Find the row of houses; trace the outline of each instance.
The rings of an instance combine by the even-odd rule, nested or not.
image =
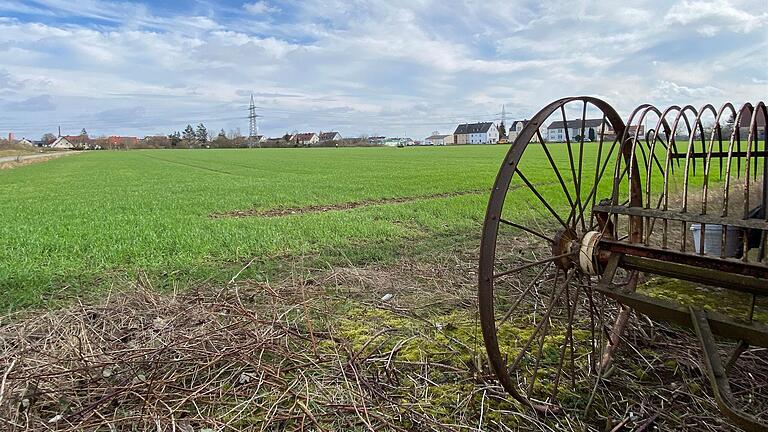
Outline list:
[[[340,141],[343,139],[340,133],[335,131],[323,132],[318,133],[310,132],[293,134],[287,137],[287,141],[296,143],[297,144],[305,146],[311,146],[317,144]]]
[[[135,147],[139,142],[139,137],[113,136],[96,138],[92,138],[87,135],[66,135],[58,137],[51,142],[39,141],[34,141],[24,138],[18,142],[29,146],[42,147],[47,147],[55,149],[68,149],[72,150],[89,149],[116,148],[124,148]]]
[[[513,142],[528,123],[528,120],[518,120],[512,122],[507,132],[503,124],[497,125],[493,122],[486,122],[459,124],[453,134],[440,134],[436,132],[423,140],[425,145],[481,144],[492,144],[502,142]],[[544,130],[535,135],[532,139],[537,142],[541,138],[551,142],[562,142],[571,139],[581,138],[583,128],[584,140],[595,140],[599,134],[609,135],[614,134],[610,124],[601,119],[578,119],[565,122],[561,121],[554,121]],[[641,127],[640,134],[644,134]]]
[[[438,146],[460,144],[489,144],[501,142],[513,141],[527,123],[527,120],[520,120],[512,122],[508,132],[502,124],[497,125],[493,122],[467,123],[458,125],[453,134],[441,134],[434,132],[431,136],[427,137],[423,141],[425,145],[434,145]]]

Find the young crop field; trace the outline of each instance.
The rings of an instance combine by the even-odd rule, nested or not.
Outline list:
[[[429,253],[465,240],[467,247],[475,247],[491,185],[508,146],[462,146],[439,148],[405,148],[210,150],[92,152],[0,172],[0,214],[4,215],[0,230],[0,307],[13,309],[33,305],[51,298],[68,298],[110,286],[118,278],[133,278],[139,270],[164,287],[180,287],[197,280],[229,280],[232,270],[255,258],[246,276],[265,278],[287,257],[313,257],[332,264],[340,262],[360,264],[390,260],[407,254]],[[523,165],[527,177],[557,207],[567,205],[541,147],[533,146],[527,150]],[[507,211],[515,212],[515,219],[552,219],[518,178],[508,197]],[[552,153],[558,165],[563,166],[568,156],[564,145],[554,145]],[[596,144],[585,144],[584,161],[595,161]],[[585,186],[591,187],[595,167],[584,163]],[[596,200],[610,195],[610,181],[602,183]],[[612,161],[605,172],[609,180],[614,169]]]
[[[0,172],[4,192],[0,198],[0,211],[4,221],[0,230],[0,302],[5,309],[37,304],[53,292],[66,297],[81,290],[108,286],[117,276],[134,274],[139,270],[160,277],[168,284],[198,279],[226,277],[230,269],[256,257],[261,263],[259,271],[286,256],[320,255],[347,259],[357,262],[384,259],[398,255],[402,246],[419,239],[477,232],[488,192],[506,147],[482,146],[478,147],[391,149],[323,149],[95,152]],[[281,216],[230,217],[229,211],[265,211],[288,208]],[[339,205],[338,209],[322,208]]]

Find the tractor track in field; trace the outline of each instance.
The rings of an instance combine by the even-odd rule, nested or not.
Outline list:
[[[202,170],[215,173],[238,177],[243,177],[239,175],[229,172],[206,167],[183,162],[169,160],[153,156],[149,156],[143,153],[142,156],[155,160],[159,161],[188,167]]]
[[[263,210],[253,209],[232,211],[212,214],[211,218],[219,218],[268,217],[280,217],[313,213],[322,213],[332,211],[342,211],[371,206],[393,204],[401,204],[471,195],[487,194],[489,192],[485,188],[465,191],[440,193],[429,195],[391,198],[373,199],[354,201],[332,204],[313,205],[301,207],[277,208]]]

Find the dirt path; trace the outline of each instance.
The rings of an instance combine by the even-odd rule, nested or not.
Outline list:
[[[59,152],[55,153],[45,153],[28,155],[24,155],[0,157],[0,169],[14,168],[18,166],[27,165],[33,163],[42,162],[63,156],[77,154],[77,152]]]

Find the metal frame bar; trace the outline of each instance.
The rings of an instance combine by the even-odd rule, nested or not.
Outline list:
[[[689,311],[692,324],[697,335],[702,349],[706,370],[717,404],[723,414],[747,432],[768,431],[768,424],[762,422],[757,418],[734,407],[734,400],[726,371],[723,367],[722,362],[710,325],[710,320],[707,313],[700,309],[690,307]]]

